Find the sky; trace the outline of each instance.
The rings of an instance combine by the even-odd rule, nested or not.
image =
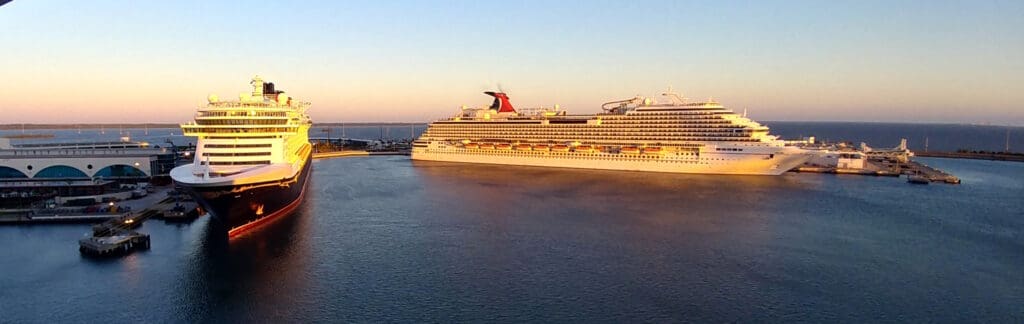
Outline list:
[[[228,99],[250,90],[249,80],[257,74],[299,99],[313,103],[309,113],[315,122],[424,122],[453,115],[462,105],[479,106],[491,103],[482,91],[504,89],[516,107],[558,106],[572,113],[595,113],[602,103],[641,95],[657,97],[669,87],[693,100],[714,99],[757,120],[923,122],[1024,125],[1024,1],[368,1],[79,1],[15,0],[0,7],[0,123],[119,123],[188,121],[210,93]]]

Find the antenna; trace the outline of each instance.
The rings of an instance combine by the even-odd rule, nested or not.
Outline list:
[[[1009,145],[1009,142],[1010,128],[1008,127],[1006,131],[1005,146],[1004,152],[1010,153]]]

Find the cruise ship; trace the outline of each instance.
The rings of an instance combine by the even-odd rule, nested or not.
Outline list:
[[[668,101],[661,103],[641,96],[605,103],[601,113],[585,115],[571,115],[557,107],[516,110],[504,92],[484,92],[495,99],[489,107],[464,108],[453,117],[431,123],[428,128],[413,144],[411,156],[413,160],[479,163],[530,166],[683,173],[762,175],[779,175],[806,161],[812,156],[800,148],[788,146],[776,136],[770,135],[768,128],[711,100],[704,102],[692,102],[671,91],[662,94]]]
[[[306,112],[310,103],[295,100],[257,76],[252,80],[253,92],[240,94],[238,101],[220,101],[216,95],[209,96],[207,105],[198,109],[194,121],[181,125],[184,135],[198,137],[194,163],[174,168],[170,173],[172,179],[195,198],[227,232],[229,237],[238,235],[266,221],[292,212],[302,201],[311,167],[311,146],[307,137],[311,122]]]

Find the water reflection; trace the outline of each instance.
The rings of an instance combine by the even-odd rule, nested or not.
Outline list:
[[[434,240],[442,248],[430,250],[431,263],[455,273],[440,273],[437,279],[457,287],[453,294],[473,295],[495,305],[510,305],[517,301],[507,293],[535,296],[535,309],[544,314],[571,317],[564,308],[564,298],[573,298],[574,304],[626,305],[623,296],[648,299],[647,308],[632,311],[653,314],[672,314],[701,308],[728,307],[728,303],[709,303],[707,298],[691,307],[675,306],[687,293],[704,295],[725,289],[739,289],[747,299],[733,302],[758,303],[763,296],[749,293],[768,283],[755,282],[739,288],[728,287],[739,278],[751,274],[758,265],[780,263],[776,257],[765,254],[765,246],[774,246],[779,237],[790,234],[777,223],[789,206],[807,202],[799,193],[818,189],[821,183],[799,175],[767,176],[725,176],[544,168],[413,161],[415,181],[423,183],[424,191],[418,195],[424,225],[436,232]],[[714,264],[728,275],[704,271]]]
[[[188,314],[187,322],[244,319],[267,321],[276,318],[295,318],[289,312],[289,305],[296,303],[295,293],[308,290],[310,284],[307,279],[310,265],[309,218],[315,216],[315,207],[309,202],[315,199],[315,194],[309,191],[300,207],[293,214],[273,220],[229,241],[223,230],[214,225],[209,217],[203,217],[203,224],[197,222],[193,225],[204,228],[197,236],[185,260],[188,264],[181,279],[182,300],[176,306],[181,308],[177,314]],[[272,308],[260,307],[267,304],[276,306]]]

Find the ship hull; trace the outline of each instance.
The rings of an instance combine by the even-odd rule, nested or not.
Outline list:
[[[451,149],[446,151],[438,150],[414,149],[411,155],[412,160],[528,166],[653,172],[712,174],[757,175],[779,175],[792,169],[808,160],[812,156],[805,154],[707,154],[701,158],[677,159],[659,156],[595,153],[573,153],[498,151],[494,150],[465,150]]]
[[[229,237],[234,237],[273,219],[291,214],[300,204],[305,194],[308,178],[311,171],[311,156],[307,156],[303,168],[293,178],[267,182],[253,183],[208,187],[177,183],[183,188],[213,217],[214,221],[211,225],[223,229]]]

